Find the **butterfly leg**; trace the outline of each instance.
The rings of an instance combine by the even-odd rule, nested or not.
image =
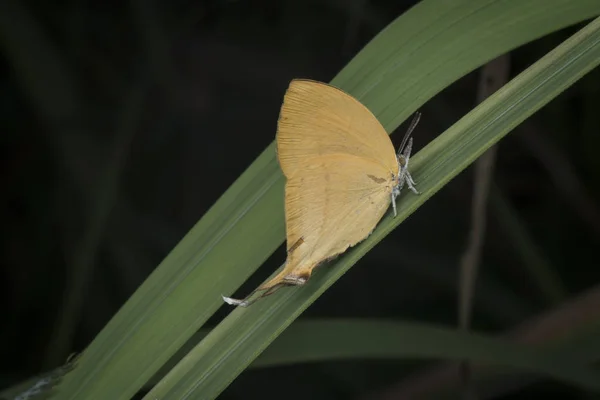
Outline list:
[[[396,199],[400,194],[406,180],[406,170],[401,168],[400,171],[398,179],[398,185],[393,188],[391,196],[391,200],[393,208],[394,213],[394,217],[397,216]]]
[[[416,184],[413,179],[411,175],[407,170],[406,172],[406,179],[407,185],[412,192],[418,195],[419,194],[420,194],[416,188]]]
[[[418,195],[419,193],[416,188],[416,184],[411,175],[408,169],[409,162],[412,149],[412,137],[408,142],[408,143],[402,155],[403,159],[403,165],[401,165],[401,183],[405,183],[403,182],[406,181],[407,185],[412,192]]]

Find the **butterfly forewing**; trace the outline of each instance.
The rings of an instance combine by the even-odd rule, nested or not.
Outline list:
[[[398,167],[394,148],[387,133],[372,113],[363,105],[351,96],[332,86],[323,83],[307,80],[293,80],[285,95],[278,124],[277,139],[277,150],[279,162],[286,177],[291,177],[309,157],[337,154],[351,155],[380,164],[391,173],[398,174]]]

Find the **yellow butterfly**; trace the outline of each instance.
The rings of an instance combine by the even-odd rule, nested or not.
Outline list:
[[[391,203],[396,216],[396,198],[405,184],[417,195],[415,183],[408,170],[412,144],[411,134],[420,119],[420,113],[416,114],[402,142],[397,154],[386,131],[373,114],[356,99],[339,89],[321,82],[297,79],[292,81],[285,95],[279,118],[276,141],[279,163],[287,180],[285,188],[285,215],[287,238],[287,259],[281,272],[259,287],[243,300],[223,296],[224,301],[231,305],[248,306],[259,298],[269,295],[282,286],[303,285],[309,279],[314,268],[321,263],[338,255],[365,239],[374,229]],[[256,300],[249,299],[257,291],[263,292]]]

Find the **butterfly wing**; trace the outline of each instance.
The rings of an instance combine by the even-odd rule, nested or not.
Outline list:
[[[393,182],[392,177],[388,171],[379,164],[356,156],[336,154],[327,156],[319,156],[306,159],[301,168],[286,182],[285,197],[287,242],[298,244],[289,251],[286,266],[277,276],[263,286],[262,289],[269,288],[277,284],[290,275],[296,278],[308,279],[314,267],[320,263],[343,252],[348,248],[365,239],[373,230],[389,206]]]
[[[284,268],[273,278],[256,289],[264,291],[262,298],[285,284],[303,284],[310,276],[315,266],[343,252],[366,238],[373,230],[389,206],[392,192],[398,176],[399,168],[393,145],[384,129],[372,113],[357,100],[340,90],[327,84],[306,80],[293,80],[286,93],[278,122],[277,141],[277,151],[280,165],[287,179],[285,191],[285,206],[288,256]],[[240,300],[223,297],[230,304],[246,306],[254,302],[248,298]]]
[[[335,154],[344,154],[351,155],[377,163],[392,173],[398,174],[398,167],[394,148],[388,135],[374,115],[356,99],[337,88],[323,83],[307,80],[293,80],[285,95],[278,124],[277,139],[277,149],[279,161],[284,174],[289,178],[299,169],[307,158]]]

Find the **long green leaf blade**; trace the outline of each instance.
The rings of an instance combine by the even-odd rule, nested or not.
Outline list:
[[[517,77],[446,131],[414,157],[413,171],[422,191],[421,196],[404,196],[399,203],[400,210],[397,218],[386,217],[376,231],[361,245],[350,251],[333,265],[323,269],[304,287],[293,290],[282,291],[246,309],[237,308],[201,342],[148,394],[146,398],[214,398],[276,337],[307,307],[354,264],[363,255],[437,191],[484,152],[524,120],[600,63],[600,18],[598,18]],[[593,387],[600,390],[600,386]]]
[[[283,181],[271,144],[177,246],[107,325],[81,356],[75,369],[65,377],[59,389],[59,397],[67,399],[94,398],[129,399],[177,350],[222,305],[220,295],[232,293],[283,242]],[[397,20],[371,42],[336,78],[333,83],[352,93],[372,109],[386,128],[390,131],[428,99],[454,81],[488,60],[513,48],[560,28],[573,24],[600,13],[600,4],[595,0],[556,0],[550,8],[544,0],[490,0],[475,2],[468,0],[445,2],[425,0]]]
[[[265,368],[313,362],[325,362],[364,359],[411,359],[468,360],[479,363],[515,368],[517,372],[529,371],[537,374],[541,373],[559,380],[593,388],[600,382],[600,374],[574,362],[574,354],[583,353],[585,360],[594,360],[600,357],[600,352],[589,351],[599,342],[600,324],[592,327],[592,334],[586,331],[565,343],[553,343],[534,347],[512,342],[508,339],[464,332],[451,328],[411,322],[373,319],[303,319],[296,322],[286,329],[248,368]],[[193,337],[196,343],[203,339],[208,333],[204,329]],[[186,346],[180,352],[182,356],[194,346]],[[156,384],[157,380],[152,380],[149,385]],[[168,371],[174,365],[166,365]]]

